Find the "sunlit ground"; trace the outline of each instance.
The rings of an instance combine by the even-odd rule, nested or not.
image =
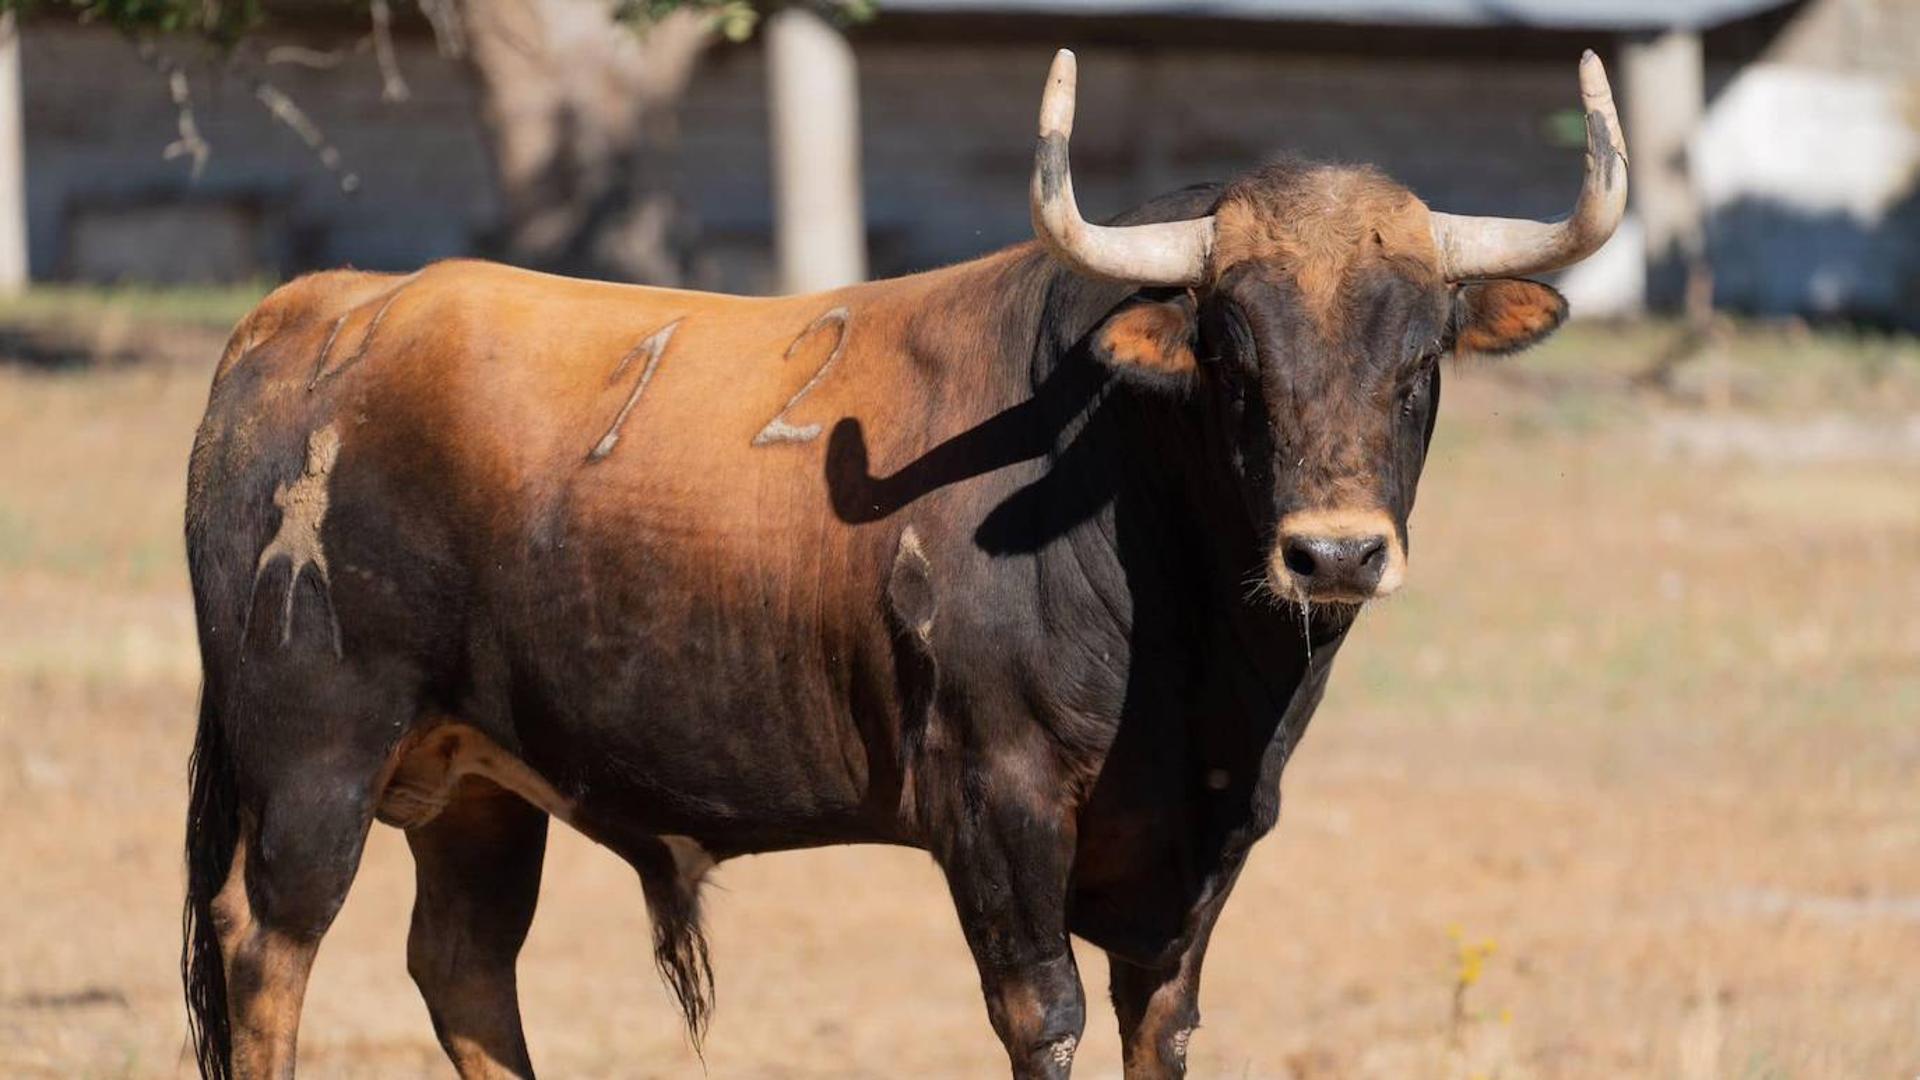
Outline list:
[[[1411,582],[1401,596],[1365,614],[1288,779],[1281,827],[1259,847],[1215,938],[1192,1055],[1197,1077],[1909,1077],[1920,1065],[1920,348],[1877,338],[1742,331],[1657,399],[1627,381],[1673,334],[1657,328],[1577,328],[1546,352],[1452,378],[1415,522]],[[186,1073],[176,975],[183,777],[198,678],[178,528],[185,455],[221,335],[152,321],[220,322],[227,308],[89,306],[13,313],[54,325],[82,361],[108,327],[107,365],[0,366],[0,874],[10,886],[0,929],[0,1075],[149,1076]],[[720,1004],[704,1066],[711,1077],[980,1076],[1003,1069],[959,934],[931,862],[913,852],[845,849],[729,863],[709,897]],[[557,833],[521,984],[535,1061],[552,1076],[702,1076],[650,964],[645,909],[629,870],[579,838]],[[448,1075],[403,965],[412,872],[399,834],[379,828],[348,906],[320,955],[301,1043],[306,1076]],[[1114,1077],[1120,1062],[1098,952],[1082,952],[1090,1015],[1080,1072]]]

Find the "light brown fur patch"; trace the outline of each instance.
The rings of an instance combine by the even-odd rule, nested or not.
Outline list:
[[[1247,260],[1278,261],[1291,273],[1305,304],[1322,327],[1334,327],[1341,295],[1359,272],[1389,262],[1439,283],[1438,256],[1432,241],[1429,209],[1416,196],[1371,167],[1312,166],[1255,171],[1229,187],[1216,211],[1211,273],[1216,277]]]
[[[1105,323],[1099,333],[1099,342],[1113,363],[1132,365],[1169,374],[1185,374],[1198,366],[1190,345],[1190,324],[1184,311],[1173,304],[1153,303],[1134,306],[1114,316]]]
[[[416,828],[429,823],[445,809],[464,778],[480,776],[564,822],[573,822],[573,804],[534,770],[473,726],[447,721],[407,740],[396,752],[390,776],[381,789],[375,813],[385,823],[402,828]]]
[[[1467,286],[1471,313],[1460,333],[1457,344],[1464,351],[1498,354],[1516,351],[1535,343],[1559,326],[1567,314],[1564,300],[1548,287],[1524,280],[1494,280]]]

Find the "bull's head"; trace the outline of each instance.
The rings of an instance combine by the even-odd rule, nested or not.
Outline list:
[[[1393,592],[1405,579],[1406,524],[1437,408],[1440,359],[1456,350],[1503,354],[1533,345],[1561,325],[1567,304],[1552,287],[1519,278],[1577,263],[1602,245],[1621,221],[1627,190],[1625,149],[1604,68],[1592,51],[1579,64],[1588,140],[1584,183],[1571,216],[1555,223],[1442,214],[1373,169],[1292,165],[1258,170],[1225,188],[1212,214],[1195,220],[1109,228],[1083,221],[1074,198],[1067,150],[1074,112],[1076,69],[1072,53],[1059,52],[1044,93],[1031,195],[1035,232],[1061,262],[1089,277],[1148,286],[1094,330],[1092,349],[1110,364],[1205,400],[1256,521],[1272,533],[1265,578],[1272,593],[1299,603],[1357,603]]]

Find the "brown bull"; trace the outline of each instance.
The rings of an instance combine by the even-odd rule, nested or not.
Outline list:
[[[1062,52],[1044,98],[1032,198],[1039,241],[935,272],[812,296],[750,299],[569,280],[474,262],[442,263],[408,276],[324,273],[282,287],[239,325],[218,368],[190,468],[187,531],[206,681],[192,771],[184,970],[200,1067],[211,1077],[290,1075],[306,975],[376,818],[406,829],[419,874],[408,959],[441,1041],[463,1077],[531,1074],[515,991],[514,961],[534,913],[548,819],[560,818],[633,864],[654,918],[656,955],[697,1039],[711,998],[697,892],[714,864],[745,853],[859,841],[919,846],[941,865],[979,969],[989,1017],[1019,1076],[1065,1076],[1085,1018],[1069,933],[1106,949],[1130,1078],[1182,1073],[1207,939],[1251,844],[1277,820],[1281,769],[1306,727],[1358,605],[1406,577],[1406,523],[1437,407],[1441,358],[1457,349],[1511,352],[1557,327],[1566,307],[1554,290],[1512,276],[1575,262],[1607,238],[1625,201],[1623,146],[1598,60],[1582,61],[1589,133],[1587,179],[1573,217],[1559,224],[1448,217],[1373,171],[1292,163],[1160,199],[1105,227],[1080,219],[1067,163],[1074,71]]]

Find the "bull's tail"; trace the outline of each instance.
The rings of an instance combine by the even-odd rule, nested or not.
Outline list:
[[[635,859],[652,923],[655,960],[663,979],[682,1010],[693,1047],[700,1053],[714,1001],[713,976],[700,910],[700,881],[704,869],[689,874],[677,862],[665,844],[659,845],[658,857]]]
[[[227,1080],[231,1075],[231,1034],[229,1025],[228,998],[222,955],[212,915],[212,902],[225,883],[238,841],[239,822],[232,763],[209,690],[203,689],[196,737],[189,764],[189,795],[185,844],[187,887],[182,919],[183,933],[181,968],[192,1043],[201,1075],[208,1080]]]

